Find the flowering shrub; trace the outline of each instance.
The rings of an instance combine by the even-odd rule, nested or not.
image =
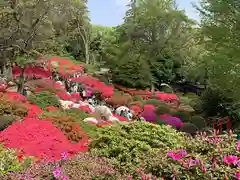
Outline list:
[[[84,154],[80,154],[73,158],[67,160],[63,160],[53,163],[45,163],[43,162],[39,164],[35,164],[29,167],[23,171],[19,172],[10,173],[3,176],[0,176],[1,180],[17,180],[15,179],[23,180],[30,179],[34,180],[45,179],[72,180],[76,180],[87,179],[89,180],[100,179],[118,180],[127,179],[127,178],[121,175],[118,171],[114,169],[112,165],[108,163],[105,159],[91,156],[87,153]]]
[[[154,110],[144,110],[141,114],[142,117],[148,122],[150,122],[155,123],[157,119],[157,118],[156,114]]]
[[[86,86],[91,87],[93,91],[101,94],[101,96],[103,99],[110,98],[113,96],[113,87],[108,85],[106,85],[102,82],[97,79],[90,76],[82,76],[78,78],[71,78],[70,81],[75,82],[77,82],[85,85]]]
[[[36,105],[42,108],[46,108],[48,106],[53,106],[60,107],[61,105],[59,101],[56,96],[56,95],[46,91],[41,91],[43,92],[34,93],[36,94],[31,94],[28,99],[31,103]]]
[[[24,76],[26,77],[30,77],[45,78],[49,78],[51,75],[51,73],[40,67],[34,66],[28,66],[24,68]],[[14,78],[18,77],[19,76],[20,76],[21,71],[20,67],[16,66],[14,66],[12,70]]]
[[[181,120],[179,118],[171,116],[172,115],[167,114],[163,114],[161,115],[160,116],[160,120],[164,122],[166,124],[172,126],[172,127],[177,129],[181,128],[183,124]]]
[[[25,85],[33,92],[47,91],[53,93],[59,92],[63,92],[66,90],[63,87],[56,82],[50,79],[38,79],[36,80],[28,81]]]
[[[88,139],[82,139],[76,144],[71,144],[68,140],[60,130],[55,127],[51,122],[30,118],[26,118],[21,122],[16,122],[11,125],[6,129],[0,133],[0,142],[2,142],[5,147],[10,148],[15,148],[22,151],[22,155],[31,156],[49,161],[59,160],[61,156],[61,152],[65,152],[71,155],[73,155],[79,152],[83,152],[87,150]]]
[[[7,98],[9,101],[13,101],[14,103],[19,102],[25,103],[27,101],[26,97],[16,92],[6,92],[8,93],[4,93],[3,96]]]
[[[91,152],[96,155],[105,157],[109,158],[114,165],[122,171],[129,171],[134,170],[139,164],[142,158],[147,154],[154,150],[159,148],[176,147],[180,147],[184,139],[184,135],[167,126],[160,126],[149,123],[143,122],[131,122],[133,123],[122,124],[109,126],[99,129],[97,129],[98,133],[96,138],[92,141],[89,147]]]
[[[42,114],[41,118],[52,122],[57,128],[61,130],[68,139],[70,141],[74,143],[80,142],[79,141],[83,138],[87,138],[85,134],[81,129],[79,125],[72,117],[62,114],[62,116],[59,116],[61,115],[56,113],[58,112],[55,112],[51,113],[46,113]]]
[[[207,137],[206,134],[196,135],[195,138],[190,137],[186,137],[184,148],[164,149],[159,149],[151,154],[147,154],[142,165],[143,171],[146,173],[150,173],[158,177],[170,178],[181,179],[191,179],[195,180],[202,179],[206,180],[213,179],[239,179],[239,160],[240,142],[236,143],[233,137],[223,137],[217,136]]]

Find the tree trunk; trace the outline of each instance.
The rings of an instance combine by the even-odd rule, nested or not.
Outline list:
[[[5,71],[7,77],[7,81],[12,81],[13,74],[12,73],[12,67],[13,66],[10,65],[6,66]]]
[[[151,89],[152,97],[155,97],[155,87],[153,81],[151,84]]]
[[[89,56],[89,51],[88,42],[85,41],[84,45],[85,43],[85,52],[86,64],[89,64],[90,59]]]
[[[19,77],[18,88],[17,92],[18,90],[18,93],[23,94],[24,88],[24,69],[26,68],[21,68],[20,76]]]

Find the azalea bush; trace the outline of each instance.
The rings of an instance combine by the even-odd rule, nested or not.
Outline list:
[[[92,154],[110,159],[113,164],[123,172],[128,172],[134,170],[140,164],[141,160],[146,154],[150,153],[156,149],[160,148],[177,147],[181,147],[183,143],[184,139],[184,135],[176,131],[168,126],[160,126],[145,122],[135,122],[131,123],[123,124],[109,126],[99,129],[97,138],[93,139],[89,147]]]
[[[86,118],[90,116],[83,111],[79,109],[71,109],[63,111],[58,109],[58,110],[51,112],[43,112],[41,115],[41,119],[46,119],[51,121],[64,132],[65,132],[68,137],[70,134],[72,138],[76,137],[80,138],[75,134],[76,131],[77,130],[81,130],[78,128],[80,128],[85,132],[83,133],[91,137],[96,136],[96,126],[83,121]],[[74,133],[76,136],[71,135],[69,132],[69,125],[71,128],[72,126],[71,131],[75,131]]]
[[[215,135],[210,137],[205,134],[195,136],[195,138],[190,137],[186,137],[184,148],[173,148],[159,149],[153,153],[146,155],[141,167],[145,173],[150,173],[158,178],[163,177],[167,179],[173,178],[177,180],[189,179],[193,180],[206,179],[204,180],[215,179],[224,179],[228,180],[233,179],[240,179],[239,167],[240,167],[239,155],[240,147],[240,142],[236,142],[234,138],[230,136],[226,137],[220,137]]]
[[[51,93],[47,91],[40,91],[42,92],[38,92],[34,94],[31,94],[28,99],[31,103],[36,105],[42,108],[46,108],[48,106],[53,106],[60,107],[61,105],[58,99],[55,94]]]
[[[6,175],[1,177],[2,180],[29,179],[37,180],[38,179],[61,179],[65,180],[96,179],[110,179],[114,180],[117,179],[121,180],[124,177],[118,172],[107,162],[101,158],[94,157],[88,154],[80,154],[75,157],[70,159],[62,160],[58,161],[54,163],[46,163],[42,162],[38,164],[33,165],[23,171],[15,173],[10,173]]]
[[[61,130],[68,139],[70,141],[74,143],[76,143],[81,140],[81,139],[85,137],[85,133],[81,130],[80,126],[71,116],[67,116],[66,114],[54,112],[49,112],[51,113],[44,113],[41,115],[41,119],[47,120],[52,122],[57,128]],[[60,116],[61,115],[63,116]]]

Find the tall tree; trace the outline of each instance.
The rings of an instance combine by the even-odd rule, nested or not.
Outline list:
[[[209,68],[209,85],[218,89],[222,92],[227,96],[236,100],[240,100],[238,93],[240,86],[240,75],[239,71],[240,57],[240,33],[239,29],[240,25],[240,5],[239,1],[234,0],[222,1],[206,0],[202,0],[199,8],[197,9],[200,11],[202,18],[201,24],[201,28],[203,36],[203,42],[208,52],[205,57],[207,64]]]
[[[139,53],[145,60],[146,64],[149,68],[151,72],[151,83],[149,84],[156,85],[165,82],[170,82],[173,80],[178,69],[184,62],[183,52],[189,48],[189,41],[192,40],[191,32],[193,23],[185,16],[184,12],[180,11],[176,8],[174,0],[153,0],[149,1],[140,0],[136,1],[131,1],[129,5],[129,9],[126,14],[124,23],[121,28],[121,33],[118,42],[129,41],[132,47],[128,49],[136,53],[135,57],[137,60]],[[133,64],[135,58],[131,56]]]

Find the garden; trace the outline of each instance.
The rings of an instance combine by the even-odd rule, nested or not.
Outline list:
[[[182,107],[178,96],[174,94],[159,92],[153,97],[150,92],[119,87],[115,89],[114,85],[106,84],[95,78],[84,73],[84,68],[79,65],[68,66],[72,71],[61,71],[62,67],[72,62],[59,56],[45,60],[45,68],[41,69],[39,64],[25,69],[24,76],[28,80],[25,84],[29,92],[24,96],[17,92],[12,91],[15,82],[20,76],[17,66],[13,68],[14,81],[7,84],[2,83],[0,96],[1,108],[1,130],[0,134],[1,150],[1,166],[0,171],[1,179],[13,180],[18,179],[57,179],[61,180],[72,179],[155,179],[240,179],[240,173],[239,169],[240,163],[238,155],[240,151],[240,144],[230,130],[226,136],[222,136],[215,130],[207,133],[204,129],[206,125],[203,119],[187,109]],[[71,84],[68,88],[63,84],[67,81],[74,82],[73,87],[78,84],[91,88],[92,92],[99,95],[95,98],[98,103],[90,103],[83,99],[80,92],[71,92]],[[55,81],[51,74],[54,70],[64,82]],[[132,114],[131,119],[118,112],[119,108]],[[60,64],[53,69],[51,65],[57,63]]]
[[[43,1],[35,0],[0,0],[0,180],[7,180],[152,180],[240,180],[240,111],[239,80],[240,36],[239,32],[240,6],[235,0],[221,1],[201,0],[194,7],[201,16],[198,21],[193,20],[182,10],[178,8],[176,0],[155,0],[147,1],[141,0],[129,2],[122,23],[113,27],[92,24],[88,1],[56,0]],[[105,11],[103,6],[98,6],[98,10]]]

